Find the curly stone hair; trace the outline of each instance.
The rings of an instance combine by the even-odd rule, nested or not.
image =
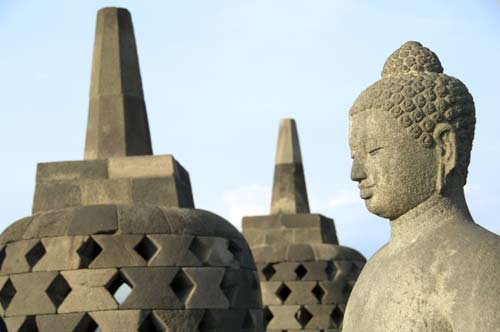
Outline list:
[[[411,41],[406,43],[388,57],[382,72],[382,79],[371,85],[359,95],[350,110],[350,116],[365,110],[370,109],[382,110],[396,119],[407,132],[412,137],[425,147],[431,148],[436,145],[432,134],[437,124],[446,123],[454,127],[457,138],[457,152],[458,160],[457,171],[465,185],[474,135],[475,123],[475,109],[473,99],[466,86],[458,79],[444,74],[439,58],[430,50],[417,42]]]

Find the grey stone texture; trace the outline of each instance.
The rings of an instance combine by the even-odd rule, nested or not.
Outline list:
[[[256,265],[246,240],[228,221],[208,211],[194,209],[189,173],[170,155],[152,156],[131,18],[127,10],[116,8],[105,8],[98,11],[92,78],[88,129],[84,161],[46,163],[38,164],[33,215],[15,222],[0,235],[0,331],[17,332],[178,332],[264,332],[261,294]]]
[[[284,119],[280,123],[271,209],[271,215],[243,217],[243,233],[249,244],[257,265],[263,300],[265,306],[263,318],[268,331],[280,332],[289,331],[340,331],[345,307],[353,286],[366,261],[364,257],[356,250],[339,245],[333,220],[321,215],[309,213],[308,201],[297,130],[295,121],[291,119]]]
[[[466,203],[464,192],[475,126],[475,109],[473,100],[465,85],[456,78],[446,75],[436,54],[417,42],[407,42],[390,55],[384,66],[381,79],[362,92],[351,108],[350,119],[350,144],[353,161],[351,178],[359,183],[360,195],[369,211],[390,221],[390,240],[368,261],[351,293],[344,320],[344,332],[414,332],[461,332],[500,331],[500,237],[475,224]]]
[[[33,208],[33,213],[71,207],[101,204],[140,205],[194,207],[192,194],[188,172],[170,155],[162,155],[158,156],[144,156],[118,157],[102,160],[91,160],[48,163],[39,164],[37,170],[37,178]],[[133,169],[137,169],[135,175]]]

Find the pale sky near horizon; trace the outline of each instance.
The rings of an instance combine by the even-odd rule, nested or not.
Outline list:
[[[103,6],[119,6],[129,8],[133,18],[153,144],[154,154],[173,154],[190,173],[196,206],[220,214],[238,227],[243,215],[268,214],[279,119],[287,117],[295,118],[298,126],[311,210],[334,218],[341,244],[354,247],[369,257],[390,238],[388,222],[369,214],[358,196],[356,184],[350,181],[350,160],[348,144],[348,110],[357,95],[370,84],[379,79],[383,64],[388,55],[408,40],[417,40],[434,51],[440,58],[446,73],[460,79],[467,85],[475,100],[477,124],[467,189],[468,202],[477,223],[500,234],[499,207],[500,195],[499,158],[500,34],[500,3],[494,0],[464,1],[437,1],[299,0],[125,1],[0,0],[0,38],[2,45],[0,89],[1,105],[0,137],[3,161],[0,166],[0,230],[31,212],[36,164],[44,161],[82,160],[87,115],[90,71],[96,11]]]

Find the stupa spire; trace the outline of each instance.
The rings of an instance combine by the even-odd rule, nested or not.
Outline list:
[[[151,155],[152,151],[150,135],[143,93],[137,52],[131,16],[127,9],[110,7],[99,10],[97,17],[91,78],[89,111],[85,149],[85,159],[100,159],[138,155]]]
[[[273,187],[271,207],[271,214],[284,214],[309,213],[309,206],[306,187],[298,134],[296,126],[295,120],[291,119],[281,119],[280,125],[276,155]]]

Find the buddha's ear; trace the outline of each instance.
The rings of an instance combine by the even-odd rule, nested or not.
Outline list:
[[[445,187],[450,173],[457,167],[457,151],[456,136],[454,128],[449,124],[441,123],[436,126],[433,135],[436,145],[436,155],[438,163],[438,168],[436,188],[440,194]]]

